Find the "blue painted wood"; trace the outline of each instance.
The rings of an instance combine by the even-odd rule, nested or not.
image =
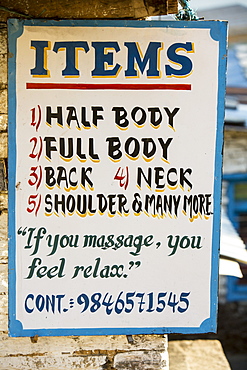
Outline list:
[[[234,191],[235,185],[240,182],[247,182],[247,173],[233,173],[229,174],[225,174],[222,179],[228,182],[227,192],[228,200],[227,209],[229,218],[237,231],[239,227],[238,217],[236,217],[239,213],[243,212],[247,212],[247,201],[235,200]],[[239,279],[235,277],[229,276],[227,279],[227,301],[247,301],[247,285],[238,285]]]

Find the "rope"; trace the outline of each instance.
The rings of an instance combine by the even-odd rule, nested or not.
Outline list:
[[[189,0],[179,0],[179,2],[182,7],[183,8],[179,10],[178,14],[175,15],[175,19],[177,20],[184,21],[198,20],[199,19],[197,16],[195,11],[191,8],[190,8],[189,4]]]

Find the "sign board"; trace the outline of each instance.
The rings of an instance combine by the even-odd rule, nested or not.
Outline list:
[[[218,270],[222,149],[226,53],[226,23],[218,21],[189,22],[13,20],[9,21],[9,284],[10,305],[9,310],[11,336],[85,335],[171,333],[197,333],[216,331],[217,283]]]

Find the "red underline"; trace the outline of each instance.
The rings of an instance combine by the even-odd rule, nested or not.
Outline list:
[[[94,84],[72,83],[26,83],[26,89],[44,89],[48,90],[51,89],[74,90],[191,90],[191,84]]]

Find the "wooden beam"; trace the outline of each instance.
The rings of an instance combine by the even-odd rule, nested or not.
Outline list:
[[[113,0],[58,0],[38,0],[34,2],[33,0],[5,0],[0,7],[0,21],[5,22],[9,18],[27,18],[68,19],[87,19],[91,18],[102,19],[138,19],[156,15],[163,15],[177,12],[178,4],[178,0],[123,0],[119,1]]]

